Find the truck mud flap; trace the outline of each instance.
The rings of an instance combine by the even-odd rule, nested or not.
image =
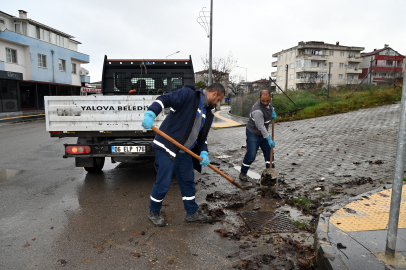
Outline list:
[[[93,158],[91,157],[75,157],[75,166],[78,167],[93,167]]]

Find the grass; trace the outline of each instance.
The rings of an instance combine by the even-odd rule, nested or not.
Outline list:
[[[406,182],[406,178],[402,178],[404,179],[402,180]]]
[[[384,182],[382,180],[379,181],[380,184],[383,184]],[[405,179],[405,178],[404,178]],[[405,180],[404,180],[405,181]]]
[[[306,119],[322,116],[330,115],[347,112],[364,108],[370,108],[395,103],[401,101],[401,94],[402,90],[401,86],[394,87],[389,85],[382,85],[378,86],[372,86],[370,92],[368,87],[360,87],[352,94],[354,87],[343,86],[333,87],[330,90],[330,97],[328,102],[325,89],[317,91],[293,91],[291,90],[287,91],[288,96],[292,99],[301,110],[297,112],[291,113],[298,108],[283,94],[275,95],[273,101],[275,109],[278,114],[276,121],[288,121]]]
[[[294,222],[294,223],[297,228],[302,229],[306,227],[307,223],[305,222],[301,222],[297,220]]]

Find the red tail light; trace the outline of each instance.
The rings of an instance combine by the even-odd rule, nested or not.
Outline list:
[[[80,145],[76,146],[67,146],[65,149],[66,153],[71,154],[87,154],[91,152],[91,148],[88,146],[83,146]]]
[[[61,134],[64,132],[60,131],[54,131],[50,133],[54,134]]]

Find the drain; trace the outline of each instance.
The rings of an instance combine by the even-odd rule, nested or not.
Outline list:
[[[239,213],[243,219],[250,229],[254,232],[261,231],[265,231],[278,233],[289,232],[297,232],[298,230],[297,228],[287,216],[282,213],[278,212],[264,211],[249,211],[247,212],[241,212]]]

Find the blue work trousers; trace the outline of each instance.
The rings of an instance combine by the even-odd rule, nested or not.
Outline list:
[[[261,147],[264,156],[266,167],[267,168],[271,167],[270,166],[270,151],[271,149],[268,142],[267,138],[263,138],[262,135],[260,136],[254,134],[247,129],[246,130],[246,147],[247,151],[243,160],[243,163],[241,167],[241,172],[243,173],[247,173],[251,165],[254,161],[259,147]],[[275,168],[274,160],[274,156],[273,155],[272,168]]]
[[[181,192],[182,198],[187,215],[192,215],[198,210],[198,206],[195,201],[195,188],[192,158],[189,154],[183,152],[183,153],[178,152],[174,161],[172,160],[167,152],[155,149],[156,156],[155,159],[155,167],[157,174],[157,178],[152,190],[150,198],[150,211],[155,211],[159,212],[161,209],[163,200],[170,187],[172,177],[175,173]]]

